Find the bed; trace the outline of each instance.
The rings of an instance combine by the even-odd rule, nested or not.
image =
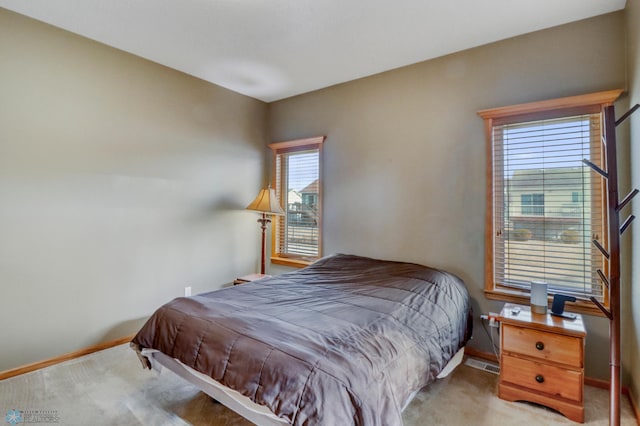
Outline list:
[[[300,425],[352,424],[357,425],[402,425],[401,413],[416,392],[429,383],[461,357],[461,351],[471,334],[471,307],[464,282],[450,273],[411,263],[386,261],[342,254],[326,257],[301,270],[188,298],[178,298],[157,309],[131,342],[146,367],[164,365],[256,424],[275,425],[287,424]]]

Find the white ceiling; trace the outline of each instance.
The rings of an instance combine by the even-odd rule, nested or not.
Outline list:
[[[0,6],[181,71],[246,95],[269,102],[518,35],[622,9],[627,0],[159,0],[0,0]]]

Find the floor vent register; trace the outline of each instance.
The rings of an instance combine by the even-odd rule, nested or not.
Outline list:
[[[465,362],[465,365],[481,370],[489,372],[495,374],[500,374],[500,369],[499,365],[469,357]]]

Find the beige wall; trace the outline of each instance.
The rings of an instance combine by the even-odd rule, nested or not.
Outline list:
[[[234,276],[256,270],[259,260],[259,230],[254,213],[243,211],[265,181],[266,104],[234,93],[170,69],[6,11],[0,8],[0,340],[0,371],[131,334],[156,307],[174,297],[182,295],[186,285],[192,286],[195,293],[213,289],[233,280]]]
[[[625,299],[629,303],[625,307],[629,312],[630,321],[624,321],[628,329],[627,339],[622,343],[630,348],[629,360],[630,380],[630,386],[636,407],[640,407],[640,228],[637,219],[632,228],[631,238],[636,249],[632,250],[631,257],[631,268],[632,278],[629,298]],[[640,29],[638,25],[640,21],[640,2],[633,0],[628,0],[626,10],[627,35],[629,74],[629,93],[630,105],[640,104]],[[634,188],[640,188],[640,111],[637,111],[629,120],[631,147],[631,179]],[[632,205],[633,214],[640,219],[640,200],[637,196]]]
[[[511,39],[270,104],[270,140],[281,140],[325,134],[324,233],[325,254],[343,252],[422,263],[452,271],[465,280],[471,293],[476,314],[499,310],[502,304],[486,300],[483,293],[484,279],[485,149],[483,122],[475,113],[480,109],[625,87],[625,46],[624,13],[616,13]],[[587,345],[587,375],[606,379],[608,373],[608,324],[601,317],[588,317],[589,335]],[[472,347],[490,352],[490,344],[482,328],[477,323]]]

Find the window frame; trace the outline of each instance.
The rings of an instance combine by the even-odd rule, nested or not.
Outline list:
[[[318,191],[317,195],[318,213],[317,225],[318,231],[318,256],[307,256],[280,252],[278,246],[278,237],[283,218],[275,217],[271,224],[272,230],[271,241],[271,263],[292,267],[301,268],[309,265],[321,257],[322,257],[322,234],[323,200],[322,191],[323,175],[322,171],[323,167],[323,146],[326,136],[319,136],[315,137],[270,143],[268,146],[272,151],[272,187],[276,189],[276,193],[283,193],[282,182],[278,181],[279,172],[277,169],[277,155],[286,154],[304,151],[318,150]],[[284,205],[284,201],[280,196],[278,200],[283,210],[287,211],[287,207]]]
[[[494,260],[496,248],[494,244],[495,226],[493,177],[494,179],[494,153],[493,130],[496,125],[525,122],[593,113],[600,113],[603,119],[602,108],[613,104],[624,91],[617,89],[589,94],[520,104],[477,111],[478,115],[484,120],[485,128],[486,154],[486,183],[485,246],[485,288],[484,292],[487,299],[523,304],[530,304],[530,291],[522,290],[504,287],[494,281]],[[600,316],[604,315],[597,306],[587,299],[579,299],[576,303],[567,305],[567,310]],[[606,193],[603,189],[599,195],[603,198],[603,217],[606,218],[607,210]],[[603,306],[609,307],[608,291],[603,291],[604,297]],[[602,240],[608,244],[606,224]]]

